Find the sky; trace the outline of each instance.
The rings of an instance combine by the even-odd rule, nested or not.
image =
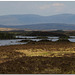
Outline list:
[[[71,14],[75,14],[75,1],[0,1],[0,16],[4,15],[8,15],[21,14],[35,14],[43,16],[49,16],[59,14],[68,14],[66,13]]]

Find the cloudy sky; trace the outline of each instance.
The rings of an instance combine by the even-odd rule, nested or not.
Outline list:
[[[7,2],[3,1],[4,2],[0,1],[0,15],[4,15],[19,14],[35,14],[45,16],[55,15],[58,14],[62,14],[66,13],[75,14],[75,2],[71,1],[73,2],[69,1],[52,1],[54,2],[50,1],[27,1],[29,2],[25,1],[20,2],[22,1],[5,1]]]

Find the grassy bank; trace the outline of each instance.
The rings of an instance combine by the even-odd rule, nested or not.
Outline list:
[[[36,43],[29,43],[25,45],[18,45],[4,46],[0,46],[0,74],[66,74],[64,73],[69,74],[75,74],[75,43],[67,42],[37,42],[39,43],[34,44]]]

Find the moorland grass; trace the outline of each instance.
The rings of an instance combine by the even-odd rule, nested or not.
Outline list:
[[[0,74],[75,74],[75,43],[69,42],[37,42],[36,44],[32,43],[32,44],[30,43],[22,45],[18,45],[4,46],[0,46]]]

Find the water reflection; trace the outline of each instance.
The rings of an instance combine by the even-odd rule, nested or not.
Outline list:
[[[59,39],[59,37],[50,37],[48,36],[49,39]]]
[[[18,41],[25,40],[25,38],[29,39],[33,41],[39,41],[43,39],[37,39],[37,36],[16,36],[16,38],[22,38],[24,39],[19,39],[7,40],[0,40],[0,46],[9,45],[24,44],[27,44],[27,42],[20,42]],[[53,37],[47,36],[48,38],[48,40],[50,40],[54,42],[55,41],[59,40],[59,37]],[[70,36],[70,38],[68,40],[71,42],[75,42],[75,36]]]
[[[52,39],[53,42],[58,40],[60,39]]]
[[[67,39],[71,42],[75,42],[75,39]]]
[[[21,39],[16,39],[14,40],[0,40],[0,46],[8,45],[12,45],[21,44],[26,44],[26,42],[17,42],[23,40]]]
[[[28,38],[29,39],[36,38],[36,36],[16,36],[16,38]]]
[[[75,38],[75,36],[68,36],[71,38]]]
[[[30,39],[33,41],[40,41],[42,39]]]
[[[37,39],[36,40],[37,36],[15,36],[18,38],[25,38],[29,39],[33,41],[39,41],[43,39]],[[57,37],[45,36],[48,37],[48,40],[55,41],[59,40],[59,37]],[[67,39],[71,42],[75,42],[75,36],[68,36],[71,38]]]

